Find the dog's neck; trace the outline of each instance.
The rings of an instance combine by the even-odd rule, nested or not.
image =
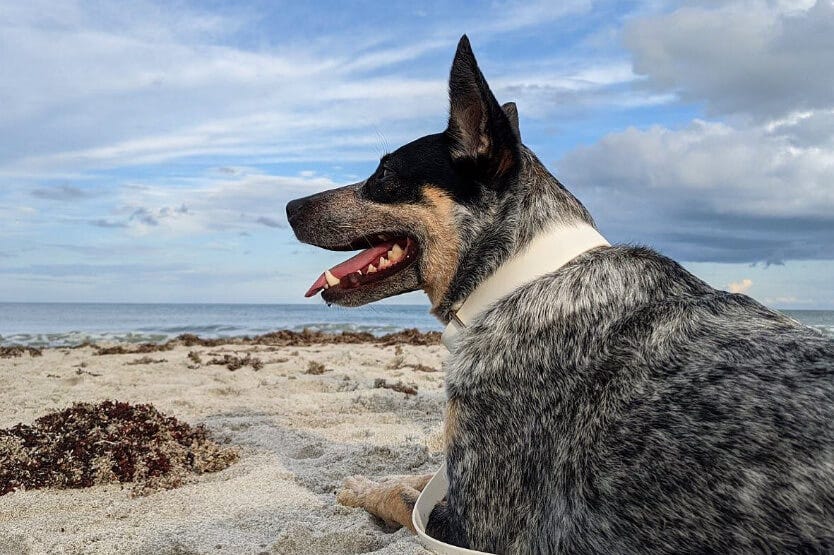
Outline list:
[[[610,245],[605,239],[593,226],[586,223],[577,222],[568,226],[555,226],[535,236],[524,248],[502,264],[494,272],[475,287],[471,293],[452,307],[449,321],[443,333],[442,340],[445,346],[451,351],[458,332],[467,325],[479,314],[487,309],[494,303],[520,287],[544,275],[554,272],[581,254],[595,248]]]
[[[530,150],[522,146],[522,163],[517,178],[507,185],[501,194],[487,200],[488,205],[479,209],[481,214],[490,211],[485,217],[476,217],[461,227],[468,233],[461,236],[462,246],[459,262],[448,288],[439,300],[432,299],[433,304],[432,313],[445,324],[451,321],[456,309],[474,292],[477,287],[502,266],[523,252],[536,238],[550,235],[556,228],[595,227],[593,219],[585,208],[542,164]]]

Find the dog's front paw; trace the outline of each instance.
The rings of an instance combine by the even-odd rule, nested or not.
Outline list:
[[[341,504],[350,507],[366,508],[367,497],[368,493],[379,486],[379,484],[363,476],[356,475],[345,478],[342,485],[342,489],[337,492],[336,499]]]
[[[413,531],[411,516],[414,504],[419,496],[419,491],[412,486],[424,486],[425,477],[396,477],[380,482],[373,481],[363,476],[356,475],[345,479],[341,490],[337,492],[337,501],[344,506],[364,509],[390,526],[405,526]]]

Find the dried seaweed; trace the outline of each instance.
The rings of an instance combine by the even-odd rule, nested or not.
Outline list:
[[[436,331],[422,332],[416,329],[412,328],[392,333],[379,337],[376,342],[386,346],[402,344],[419,346],[438,345],[441,343],[441,333]]]
[[[144,365],[151,364],[164,363],[168,361],[165,359],[154,359],[145,355],[144,357],[139,358],[125,363],[125,365]]]
[[[193,334],[182,334],[162,344],[144,343],[133,346],[128,345],[102,346],[84,344],[95,349],[97,355],[132,354],[142,354],[160,351],[168,351],[178,346],[191,346],[214,347],[225,345],[261,345],[285,347],[290,346],[307,346],[321,344],[349,344],[370,343],[386,346],[406,344],[423,346],[428,345],[436,345],[440,343],[440,332],[421,332],[416,329],[409,329],[381,336],[375,336],[367,332],[344,331],[338,334],[333,334],[305,329],[301,331],[281,330],[253,337],[242,337],[205,339]]]
[[[28,347],[16,345],[10,346],[0,346],[0,358],[14,358],[21,357],[24,353],[28,353],[32,357],[37,357],[42,355],[41,349],[34,347]]]
[[[401,381],[394,383],[390,383],[381,377],[374,380],[374,388],[381,388],[390,389],[408,395],[416,395],[418,391],[418,386],[413,384],[405,384]]]
[[[163,344],[146,343],[142,343],[132,347],[124,345],[117,345],[108,347],[104,347],[96,345],[91,346],[97,351],[95,355],[133,354],[138,354],[172,350],[174,343],[169,341]]]
[[[322,363],[315,361],[310,361],[307,369],[305,372],[306,374],[317,375],[321,375],[327,371],[326,367]]]
[[[407,364],[404,366],[412,368],[415,371],[430,373],[436,372],[440,371],[436,368],[419,363],[414,363],[412,364]]]
[[[232,354],[224,354],[222,358],[215,357],[208,361],[208,365],[225,365],[230,371],[234,371],[246,366],[250,366],[256,371],[263,368],[264,364],[261,360],[248,354],[244,357],[240,357]]]
[[[204,426],[191,426],[159,412],[150,404],[133,405],[109,400],[96,404],[78,403],[69,408],[37,419],[33,425],[19,424],[9,429],[0,429],[0,496],[17,490],[45,488],[81,488],[106,483],[133,483],[133,494],[141,494],[180,486],[193,475],[223,470],[239,458],[236,449],[223,447],[211,440]]]

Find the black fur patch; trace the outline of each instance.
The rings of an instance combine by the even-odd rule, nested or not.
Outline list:
[[[384,156],[375,172],[370,176],[362,190],[363,197],[371,201],[388,204],[420,202],[423,198],[422,190],[427,186],[432,186],[447,192],[455,202],[464,205],[470,205],[482,197],[483,191],[477,167],[468,160],[454,160],[451,153],[450,139],[446,133],[438,133],[420,138],[399,148],[395,151]]]

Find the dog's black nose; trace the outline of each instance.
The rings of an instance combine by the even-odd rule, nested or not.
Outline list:
[[[289,202],[286,207],[288,222],[292,225],[293,221],[299,212],[301,208],[304,203],[305,198],[299,198],[301,199],[296,199]]]

